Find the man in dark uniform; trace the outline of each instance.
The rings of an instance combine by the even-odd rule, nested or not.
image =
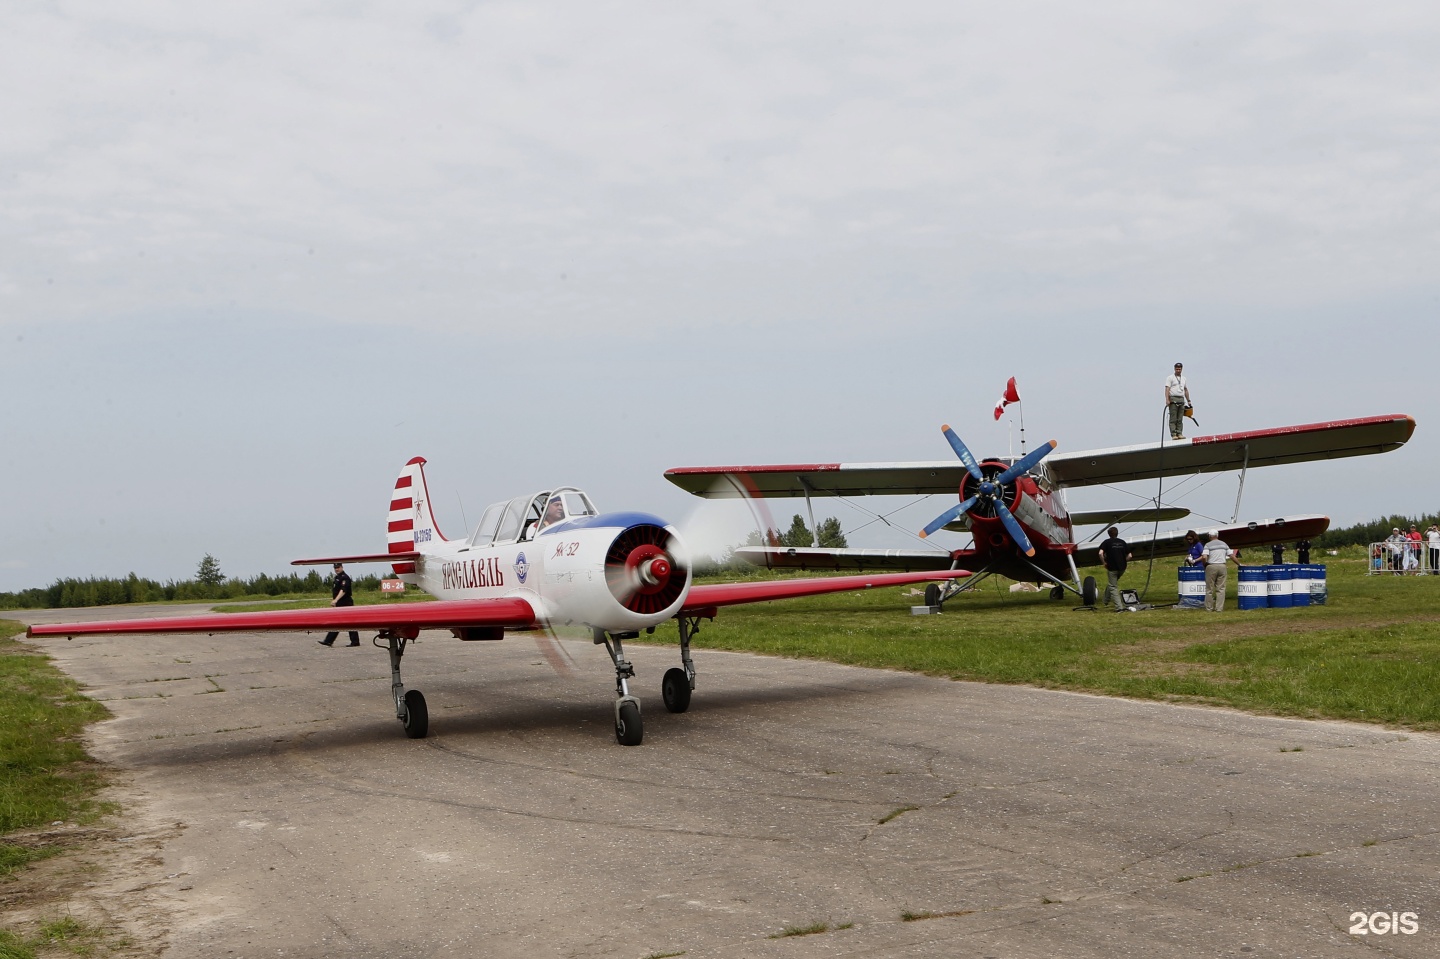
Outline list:
[[[1127,543],[1118,537],[1118,527],[1111,527],[1108,531],[1109,537],[1099,545],[1099,553],[1102,564],[1107,572],[1107,585],[1102,602],[1108,605],[1113,598],[1116,611],[1122,611],[1124,607],[1121,601],[1119,582],[1131,557],[1131,553]]]
[[[354,605],[352,580],[344,570],[343,564],[336,562],[334,566],[334,575],[332,585],[332,607],[346,607]],[[321,645],[329,647],[333,645],[338,636],[338,632],[329,632],[323,640],[319,641]],[[358,632],[352,630],[348,633],[350,641],[348,645],[357,648],[360,644]]]

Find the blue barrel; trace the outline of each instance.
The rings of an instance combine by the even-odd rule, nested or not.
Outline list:
[[[1265,566],[1244,566],[1239,569],[1238,586],[1238,603],[1241,610],[1264,609],[1268,607],[1268,580]]]
[[[1291,564],[1290,568],[1293,575],[1291,593],[1292,607],[1310,607],[1310,572],[1311,568],[1309,565]]]
[[[1283,565],[1270,565],[1265,568],[1268,584],[1268,600],[1270,608],[1289,608],[1293,606],[1291,589],[1293,580],[1293,568]]]
[[[1186,564],[1179,568],[1179,598],[1178,607],[1183,608],[1203,608],[1205,595],[1204,567]]]
[[[1310,605],[1326,605],[1328,596],[1326,576],[1327,568],[1322,564],[1309,564],[1307,568],[1309,575]]]

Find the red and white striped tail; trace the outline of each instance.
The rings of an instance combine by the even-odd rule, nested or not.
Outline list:
[[[426,459],[416,456],[406,464],[396,482],[389,508],[387,523],[388,551],[392,553],[419,551],[424,553],[431,544],[445,541],[434,520],[423,470]],[[391,568],[397,574],[415,573],[414,561],[394,563]]]

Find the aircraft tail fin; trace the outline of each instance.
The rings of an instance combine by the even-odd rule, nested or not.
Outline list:
[[[426,553],[436,542],[443,542],[445,538],[440,532],[433,516],[423,470],[426,459],[418,456],[407,462],[397,479],[390,503],[387,521],[388,549],[390,553]],[[407,561],[393,564],[393,571],[399,575],[415,573],[415,562]]]

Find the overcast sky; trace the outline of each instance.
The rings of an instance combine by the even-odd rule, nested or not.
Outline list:
[[[1186,363],[1202,434],[1401,411],[1420,424],[1409,446],[1384,456],[1256,471],[1246,482],[1243,515],[1325,512],[1337,523],[1440,509],[1436,382],[1440,377],[1440,8],[1431,3],[744,3],[47,3],[7,3],[0,61],[0,336],[5,364],[0,591],[43,585],[62,575],[189,576],[207,551],[232,575],[283,571],[295,556],[382,549],[389,489],[406,459],[424,454],[443,531],[457,537],[490,501],[567,482],[588,489],[602,508],[644,508],[681,521],[697,503],[662,480],[668,466],[948,457],[938,426],[950,422],[979,454],[1006,451],[1008,423],[989,416],[1008,375],[1018,377],[1030,442],[1055,437],[1064,451],[1155,441],[1162,431],[1161,383],[1175,359]],[[1207,483],[1190,506],[1228,518],[1237,489],[1232,476]],[[909,529],[953,504],[937,498],[900,514]],[[870,526],[858,544],[910,546],[912,538]],[[1109,505],[1118,494],[1077,491],[1071,508]],[[851,529],[866,518],[822,504]]]

